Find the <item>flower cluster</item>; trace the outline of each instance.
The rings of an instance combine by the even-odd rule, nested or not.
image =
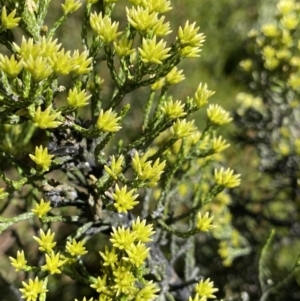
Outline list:
[[[33,239],[39,244],[39,250],[45,254],[45,264],[37,267],[28,265],[25,256],[24,251],[17,251],[17,258],[10,257],[12,266],[18,271],[29,271],[38,270],[43,271],[50,275],[58,274],[62,273],[62,269],[65,264],[70,264],[75,262],[70,260],[74,257],[79,257],[87,253],[82,241],[77,242],[74,238],[66,244],[65,257],[59,252],[55,252],[56,243],[54,239],[55,234],[49,229],[46,233],[40,228],[40,237],[33,236]],[[29,283],[23,282],[23,286],[20,290],[22,294],[22,298],[24,298],[28,301],[36,301],[39,295],[47,292],[47,282],[37,277],[33,280],[29,279]],[[32,211],[41,218],[51,209],[48,202],[41,201]]]
[[[240,182],[240,175],[235,175],[231,169],[216,170],[213,177],[211,161],[221,161],[220,153],[230,145],[217,132],[219,127],[233,120],[226,111],[217,105],[210,104],[207,109],[206,127],[200,133],[195,120],[190,115],[205,106],[214,92],[208,89],[207,84],[200,83],[192,98],[188,97],[186,101],[170,97],[169,92],[171,86],[181,83],[186,77],[176,66],[182,59],[199,57],[205,38],[195,23],[188,21],[179,28],[172,44],[166,38],[172,31],[163,14],[172,8],[169,0],[129,0],[130,4],[125,9],[127,25],[114,21],[114,8],[119,0],[104,0],[101,12],[92,7],[98,0],[86,0],[84,5],[80,0],[65,0],[61,5],[61,16],[51,28],[44,26],[47,7],[40,1],[26,1],[22,21],[16,15],[20,8],[9,11],[2,6],[0,32],[20,26],[31,38],[22,37],[21,43],[7,43],[13,55],[0,54],[0,70],[2,81],[0,96],[7,118],[6,122],[19,126],[20,132],[14,135],[25,141],[22,145],[26,150],[32,148],[28,141],[41,135],[48,143],[47,147],[39,145],[29,157],[32,161],[17,169],[22,180],[18,181],[9,180],[4,174],[0,176],[8,187],[7,191],[23,191],[22,187],[28,184],[28,197],[43,195],[31,211],[19,216],[20,220],[31,219],[35,229],[40,228],[39,235],[32,237],[38,245],[39,266],[30,265],[30,257],[23,251],[18,251],[16,257],[11,259],[12,266],[18,271],[31,272],[20,290],[23,298],[29,301],[46,300],[46,293],[51,287],[48,283],[56,274],[66,274],[76,281],[87,283],[99,294],[99,301],[125,300],[130,301],[150,301],[156,299],[160,289],[153,279],[153,275],[163,283],[171,281],[165,268],[174,268],[161,250],[151,258],[150,247],[159,249],[160,237],[178,236],[185,238],[201,232],[218,231],[218,214],[211,208],[199,208],[213,200],[221,190],[238,186]],[[78,10],[83,8],[82,37],[82,51],[65,49],[55,36],[58,28],[72,13]],[[140,123],[125,118],[129,108],[127,93],[149,86],[149,98],[144,102],[142,96],[139,104],[144,110],[141,130],[131,130]],[[85,267],[86,262],[81,257],[88,254],[89,240],[96,232],[107,237],[107,229],[112,229],[110,237],[96,244],[101,258],[101,267],[95,277]],[[191,231],[183,232],[176,229],[174,213],[184,207],[197,209],[186,220],[193,226]],[[208,278],[197,283],[195,300],[205,301],[213,297],[216,290]],[[66,238],[55,234],[52,222],[60,222],[62,227],[71,222],[77,230]],[[99,75],[104,66],[103,61],[107,65],[110,85],[103,87],[104,80]],[[154,225],[159,229],[159,239],[153,243]],[[162,299],[172,298],[172,292],[162,290]],[[285,26],[291,28],[297,25],[294,20],[285,20]],[[264,48],[263,56],[273,55],[273,49]],[[69,76],[66,87],[60,86],[61,78]],[[272,27],[263,29],[267,34],[272,35]],[[194,256],[192,247],[187,256]],[[12,162],[19,162],[17,156]]]
[[[140,157],[138,153],[139,152],[136,152],[132,160],[132,165],[138,179],[143,182],[148,186],[151,187],[156,185],[160,178],[162,173],[163,173],[166,163],[165,161],[161,162],[160,163],[160,159],[157,159],[152,165],[152,160],[148,160],[150,154],[148,152],[144,154]]]
[[[149,248],[146,247],[145,243],[152,241],[151,237],[154,233],[153,229],[151,224],[146,225],[146,221],[138,218],[132,223],[131,229],[122,227],[114,228],[111,237],[112,248],[105,247],[105,251],[100,253],[103,263],[102,276],[98,276],[91,285],[97,292],[106,296],[107,300],[113,300],[121,295],[129,300],[154,300],[159,289],[152,281],[144,281],[143,283],[139,283],[140,276],[137,275],[143,275],[145,261],[149,255]],[[112,275],[111,277],[107,277],[107,275]]]

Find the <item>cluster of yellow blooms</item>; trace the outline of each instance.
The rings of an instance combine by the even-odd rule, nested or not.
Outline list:
[[[146,225],[146,221],[139,218],[132,222],[131,229],[122,227],[114,228],[111,235],[112,248],[105,247],[105,251],[100,253],[103,269],[100,270],[102,275],[96,278],[90,277],[90,286],[100,293],[99,300],[112,300],[121,295],[129,300],[134,300],[138,301],[147,300],[153,300],[159,290],[157,286],[151,281],[143,281],[143,283],[137,284],[141,281],[144,270],[145,261],[149,253],[149,248],[145,247],[147,242],[152,241],[151,237],[154,233],[153,228],[151,224]],[[66,242],[65,250],[60,252],[55,251],[56,242],[54,240],[55,235],[50,229],[45,233],[41,228],[40,233],[40,237],[33,237],[35,241],[39,244],[39,250],[45,253],[45,265],[41,266],[29,266],[25,257],[24,251],[17,251],[17,258],[10,257],[12,265],[15,267],[16,271],[45,271],[48,275],[44,280],[40,280],[37,276],[34,280],[30,279],[28,283],[23,282],[23,288],[20,290],[27,301],[33,301],[37,300],[38,296],[48,292],[47,288],[48,276],[56,274],[60,274],[66,266],[75,264],[80,258],[88,252],[84,246],[84,241],[77,241],[74,238]],[[49,202],[42,200],[32,211],[42,220],[52,208]]]
[[[11,90],[20,91],[22,105],[17,115],[28,120],[36,127],[45,130],[68,126],[86,137],[103,141],[95,148],[95,157],[102,156],[101,149],[98,153],[98,146],[104,146],[122,127],[122,121],[130,107],[126,104],[121,111],[117,111],[124,95],[138,87],[151,86],[149,109],[145,114],[142,137],[110,157],[109,161],[102,160],[105,172],[101,179],[96,179],[93,189],[105,188],[104,195],[110,194],[111,199],[105,204],[107,208],[120,214],[126,214],[141,202],[138,189],[156,187],[161,190],[156,207],[161,206],[171,180],[181,163],[188,176],[197,173],[200,166],[205,171],[207,165],[229,146],[226,140],[217,135],[217,128],[233,121],[229,113],[218,105],[210,104],[207,109],[207,127],[202,133],[198,130],[194,120],[185,119],[208,103],[208,99],[215,93],[208,89],[206,84],[200,83],[193,97],[184,102],[167,97],[165,92],[169,86],[177,84],[184,80],[183,72],[175,66],[184,58],[199,57],[205,38],[195,23],[186,22],[178,31],[175,42],[169,47],[163,37],[171,33],[170,25],[161,14],[171,10],[170,0],[129,0],[131,7],[126,9],[127,27],[123,32],[119,30],[119,23],[112,20],[111,15],[116,0],[104,0],[104,12],[92,12],[92,6],[98,0],[86,0],[86,13],[93,36],[92,44],[82,52],[65,50],[53,37],[56,29],[68,16],[83,6],[80,0],[66,0],[62,6],[63,16],[46,35],[40,36],[32,29],[32,37],[27,39],[23,36],[21,46],[13,42],[12,47],[14,54],[10,57],[0,54],[0,69],[4,79],[11,82]],[[150,301],[155,299],[160,290],[157,284],[143,278],[147,272],[146,261],[149,256],[149,248],[146,243],[152,241],[153,225],[138,217],[129,227],[120,226],[111,228],[110,244],[100,254],[102,267],[98,277],[88,277],[89,286],[99,293],[99,301],[121,300]],[[22,297],[28,301],[44,300],[50,275],[65,273],[87,253],[83,240],[69,239],[63,249],[57,250],[53,232],[48,227],[45,233],[41,228],[39,237],[34,237],[44,255],[44,266],[30,266],[23,251],[18,251],[16,258],[10,258],[16,271],[32,271],[40,275],[23,283]],[[113,80],[118,90],[114,95],[109,108],[96,110],[94,122],[89,128],[83,128],[68,119],[65,112],[76,118],[77,109],[89,105],[93,97],[91,72],[95,71],[96,57],[102,47]],[[197,210],[191,217],[193,228],[184,235],[214,230],[213,217],[208,211],[202,212],[201,207],[223,190],[240,186],[240,176],[231,169],[219,168],[219,163],[209,181],[211,187],[201,195],[197,194],[193,205]],[[47,147],[40,146],[35,147],[35,153],[28,156],[37,165],[32,174],[41,176],[52,170],[58,163]],[[58,77],[72,75],[73,85],[67,92],[65,107],[55,108],[53,86],[57,85]],[[200,282],[196,285],[194,298],[190,297],[189,301],[205,301],[209,298],[215,298],[216,289],[209,278]],[[0,31],[17,27],[21,19],[16,16],[16,9],[9,14],[3,6]],[[57,216],[47,216],[51,209],[50,202],[41,201],[32,211],[44,224]],[[26,1],[29,18],[41,10],[40,1]],[[162,91],[151,121],[150,119],[152,102],[158,90]],[[141,41],[137,47],[134,38],[137,34]],[[117,58],[120,64],[118,71],[113,63]],[[16,79],[21,76],[23,80],[22,88]],[[180,233],[165,225],[172,234]],[[164,215],[168,214],[166,201]],[[190,166],[193,159],[197,164]]]

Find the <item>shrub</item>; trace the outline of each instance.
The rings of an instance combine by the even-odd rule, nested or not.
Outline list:
[[[209,230],[220,243],[220,251],[225,265],[230,265],[235,257],[249,252],[248,243],[231,225],[226,188],[230,189],[240,185],[240,175],[229,168],[224,168],[221,154],[229,145],[218,133],[219,128],[232,120],[228,113],[217,104],[208,105],[206,126],[200,132],[191,116],[200,109],[204,109],[212,93],[205,84],[200,83],[194,95],[185,101],[174,99],[168,92],[170,87],[184,80],[183,72],[176,67],[182,59],[199,57],[205,37],[194,23],[187,21],[179,28],[172,43],[168,44],[164,37],[172,32],[164,14],[172,8],[169,0],[131,0],[125,11],[127,20],[123,27],[113,20],[114,7],[120,4],[107,0],[100,4],[90,0],[83,4],[76,0],[66,0],[61,6],[61,16],[51,27],[45,20],[51,0],[29,1],[7,1],[1,5],[0,41],[6,47],[0,57],[1,83],[1,166],[0,177],[3,182],[0,227],[2,234],[12,235],[6,253],[18,274],[9,274],[4,293],[6,299],[19,300],[20,296],[28,301],[61,299],[106,300],[188,300],[204,300],[214,298],[217,291],[207,272],[197,269],[195,262],[195,239],[205,241]],[[82,44],[79,49],[69,50],[64,48],[56,37],[56,31],[75,11],[83,9],[82,21],[75,30],[81,30]],[[147,96],[139,104],[131,103],[128,94],[143,88]],[[135,107],[143,107],[143,115],[137,117]],[[100,70],[104,74],[107,78],[99,77]]]

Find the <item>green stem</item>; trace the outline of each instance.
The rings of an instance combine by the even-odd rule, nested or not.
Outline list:
[[[53,37],[56,31],[61,24],[65,21],[67,16],[65,15],[64,15],[60,17],[55,23],[49,32],[47,37],[49,38],[49,39]]]

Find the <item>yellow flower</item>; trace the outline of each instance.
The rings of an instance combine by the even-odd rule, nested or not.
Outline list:
[[[36,214],[39,218],[41,218],[47,214],[52,208],[50,204],[50,202],[45,202],[43,201],[45,200],[41,199],[40,203],[36,205],[37,206],[33,209],[31,211]]]
[[[278,11],[283,15],[287,15],[288,14],[294,10],[295,10],[296,6],[296,4],[294,0],[282,0],[278,2],[277,7]]]
[[[182,120],[178,120],[174,123],[173,124],[171,130],[175,138],[179,139],[182,138],[187,137],[191,135],[196,131],[196,127],[194,125],[194,120],[190,121],[184,119]]]
[[[122,266],[119,267],[114,272],[113,270],[114,281],[115,285],[112,287],[115,291],[117,296],[121,294],[128,295],[132,295],[137,289],[135,285],[134,284],[136,280],[136,279],[131,271]]]
[[[166,48],[166,44],[167,43],[162,40],[160,40],[157,44],[156,40],[156,36],[153,36],[152,39],[147,39],[143,38],[142,45],[142,47],[139,47],[139,52],[141,56],[141,60],[145,63],[147,64],[149,63],[162,64],[162,61],[169,57],[171,55],[167,53],[169,52],[171,48]]]
[[[162,104],[161,109],[164,114],[170,120],[182,117],[186,115],[186,112],[184,112],[184,104],[181,103],[181,101],[177,100],[175,102],[171,99],[166,101]]]
[[[153,29],[153,28],[157,23],[157,18],[158,14],[156,12],[152,12],[150,13],[148,8],[144,8],[140,6],[136,7],[138,8],[133,7],[129,10],[126,6],[126,11],[128,22],[136,29],[140,32],[145,32],[148,30]]]
[[[177,67],[173,67],[170,72],[166,75],[165,79],[167,83],[171,85],[176,84],[184,80],[185,78],[186,77],[182,74],[183,72],[183,70],[178,70]]]
[[[53,72],[53,70],[47,59],[41,56],[35,58],[31,55],[29,55],[29,56],[24,62],[24,69],[25,69],[31,74],[34,81],[39,82],[48,78]]]
[[[49,254],[46,254],[45,256],[46,260],[46,264],[42,266],[42,270],[45,271],[49,271],[51,275],[56,274],[60,274],[62,270],[58,269],[67,261],[65,260],[61,260],[60,257],[60,253],[55,254],[53,251]]]
[[[8,16],[7,13],[6,8],[4,5],[2,9],[1,20],[1,26],[5,29],[12,29],[18,26],[18,24],[21,19],[20,17],[15,18],[16,10],[15,8]]]
[[[205,35],[202,33],[198,33],[198,31],[200,27],[195,28],[196,22],[192,23],[194,24],[189,24],[189,21],[186,21],[185,26],[182,28],[180,25],[178,32],[178,37],[181,45],[184,46],[196,47],[201,48],[205,40]]]
[[[21,60],[17,61],[15,58],[15,55],[12,55],[9,59],[8,57],[1,54],[0,55],[0,69],[4,72],[10,77],[13,78],[17,76],[21,71],[23,67],[23,61]]]
[[[139,203],[138,201],[135,201],[138,196],[138,194],[133,195],[134,191],[135,193],[135,189],[128,191],[127,192],[127,187],[126,185],[120,189],[118,185],[116,185],[115,188],[115,193],[112,194],[114,201],[114,207],[117,209],[118,213],[126,213]]]
[[[191,58],[200,57],[199,51],[200,52],[201,52],[201,48],[197,47],[185,46],[187,47],[182,48],[180,51],[180,56],[183,58]]]
[[[165,78],[162,78],[158,80],[158,81],[151,85],[151,89],[154,91],[161,89],[164,85],[165,83]]]
[[[132,49],[133,41],[134,40],[128,40],[128,38],[124,36],[117,42],[114,42],[113,44],[116,52],[119,57],[123,57],[131,55],[134,51],[134,49]]]
[[[105,112],[101,108],[100,114],[98,118],[96,123],[96,127],[100,130],[104,132],[116,132],[120,130],[121,128],[121,126],[119,126],[119,121],[121,118],[122,117],[117,117],[117,113],[112,112],[112,107],[111,109]]]
[[[74,12],[80,8],[82,4],[79,0],[66,0],[64,4],[61,5],[63,11],[65,15],[67,15]]]
[[[121,154],[117,161],[116,160],[114,155],[113,154],[111,161],[110,167],[109,168],[106,164],[104,167],[104,168],[109,175],[115,180],[117,180],[118,176],[122,171],[122,165],[124,161],[124,156],[122,155]]]
[[[207,232],[212,229],[216,227],[217,226],[212,225],[212,221],[214,217],[213,216],[209,217],[209,212],[206,212],[204,216],[203,217],[200,211],[197,216],[197,225],[196,225],[198,230],[205,232]]]
[[[146,225],[146,220],[140,220],[140,216],[139,218],[138,216],[136,220],[132,222],[131,229],[132,227],[132,232],[134,232],[135,236],[137,241],[140,241],[144,243],[154,240],[150,237],[156,232],[153,229],[153,225],[151,224]]]
[[[149,9],[149,12],[153,12],[164,13],[171,10],[173,8],[169,5],[171,5],[171,2],[167,0],[141,0],[140,3],[142,6]]]
[[[164,170],[166,163],[165,161],[161,162],[159,158],[157,159],[153,165],[152,166],[152,161],[147,161],[147,160],[149,156],[149,152],[147,152],[141,157],[139,157],[138,152],[135,152],[135,154],[132,160],[132,166],[139,180],[148,182],[148,186],[151,187],[155,186],[159,180],[161,175],[164,171]]]
[[[16,271],[20,271],[26,268],[27,260],[25,259],[25,255],[23,250],[21,251],[17,251],[17,258],[9,257],[10,261],[11,261],[11,265],[15,268]]]
[[[44,252],[48,253],[52,252],[52,250],[56,244],[56,242],[53,242],[54,236],[55,234],[50,232],[52,231],[49,229],[46,235],[42,229],[40,229],[40,238],[33,236],[33,239],[36,240],[39,245],[39,250]]]
[[[281,20],[283,27],[289,30],[294,30],[297,26],[299,22],[299,19],[297,15],[293,14],[288,14],[290,15],[285,15]]]
[[[212,143],[212,149],[217,153],[221,152],[226,149],[231,145],[226,143],[228,142],[226,140],[222,138],[222,136],[217,137],[219,138],[214,137]]]
[[[264,24],[261,29],[262,33],[267,37],[273,38],[279,35],[280,32],[279,31],[277,26],[275,25],[277,24],[270,23],[268,24]]]
[[[101,292],[105,293],[109,291],[108,287],[107,286],[107,275],[102,276],[104,277],[97,277],[97,279],[96,283],[95,283],[89,286],[95,289],[98,293],[103,293]]]
[[[46,293],[48,290],[43,286],[45,286],[43,281],[41,279],[40,282],[37,276],[34,280],[30,279],[28,285],[26,282],[22,281],[23,287],[25,288],[20,289],[20,290],[22,294],[22,298],[26,299],[26,301],[36,301],[38,297],[39,294]]]
[[[72,64],[73,68],[72,72],[77,75],[80,75],[88,73],[93,69],[90,65],[91,65],[93,59],[91,58],[92,57],[88,58],[89,52],[87,51],[85,51],[79,54],[79,50],[75,50],[72,57]]]
[[[146,248],[146,246],[144,243],[140,242],[139,242],[136,244],[132,243],[132,244],[128,246],[125,250],[127,254],[127,257],[122,257],[123,260],[131,262],[134,266],[139,267],[143,265],[147,257],[148,257],[150,248]]]
[[[87,106],[89,103],[89,99],[90,99],[92,95],[87,95],[86,91],[84,90],[78,91],[76,87],[73,87],[75,88],[69,90],[67,100],[68,104],[72,107],[77,108]]]
[[[55,155],[50,155],[49,156],[47,147],[43,149],[43,146],[39,146],[41,147],[36,146],[35,151],[35,155],[29,154],[29,156],[38,166],[38,167],[42,169],[42,171],[48,171],[51,165],[52,159],[54,156]]]
[[[173,31],[170,28],[170,24],[169,22],[165,23],[163,23],[165,18],[163,15],[160,19],[158,19],[156,24],[153,28],[153,34],[160,37],[163,36],[165,36],[171,33]]]
[[[151,281],[147,281],[142,289],[140,289],[135,298],[135,301],[146,301],[144,300],[150,301],[155,300],[157,297],[157,295],[156,295],[159,291],[160,290],[157,286],[156,284]]]
[[[119,32],[120,33],[117,32],[119,23],[117,22],[113,22],[112,24],[112,21],[110,17],[106,15],[103,18],[102,13],[101,11],[98,16],[96,12],[95,12],[90,15],[90,23],[91,27],[95,33],[97,33],[101,40],[105,43],[109,43],[115,40],[121,33]]]
[[[125,229],[123,225],[122,227],[118,227],[116,230],[113,226],[112,228],[113,232],[111,235],[111,239],[110,240],[115,248],[117,248],[121,250],[128,248],[134,241],[136,239],[136,235],[135,233],[130,231],[130,229]]]
[[[115,247],[114,249],[113,247],[111,251],[109,251],[109,249],[106,245],[105,248],[105,252],[99,252],[104,261],[103,265],[106,266],[112,266],[113,269],[114,265],[118,262],[118,255],[116,253]]]
[[[241,181],[240,178],[241,175],[239,174],[234,174],[234,172],[233,170],[229,168],[226,170],[223,169],[225,168],[218,169],[220,170],[215,169],[214,174],[214,178],[217,184],[221,186],[223,186],[227,188],[233,188],[239,186]]]
[[[60,50],[62,51],[52,53],[50,59],[49,57],[49,61],[53,70],[56,74],[65,75],[69,74],[73,69],[72,60],[72,58],[70,54],[70,51],[67,51],[66,54],[64,49]]]
[[[207,115],[210,122],[216,125],[223,125],[231,122],[232,120],[232,119],[227,111],[226,111],[218,105],[214,104],[210,104],[207,110]]]
[[[72,256],[80,256],[84,255],[88,252],[84,246],[84,241],[79,241],[78,243],[74,237],[72,240],[73,241],[68,241],[66,245],[66,251]]]
[[[246,60],[242,60],[239,64],[239,65],[244,71],[248,72],[252,70],[253,66],[253,61],[250,59],[244,59]]]
[[[199,296],[209,298],[216,298],[215,294],[214,296],[213,294],[218,291],[218,289],[213,287],[214,286],[214,282],[209,280],[211,279],[209,278],[204,281],[202,278],[200,281],[196,286],[195,290],[198,295],[199,293]]]
[[[208,97],[209,98],[216,92],[207,89],[207,84],[204,84],[200,83],[195,94],[194,98],[194,102],[198,108],[199,108],[206,105],[208,101]]]
[[[45,111],[41,111],[41,108],[40,105],[37,109],[33,118],[34,125],[37,127],[40,127],[41,129],[54,128],[58,127],[61,123],[62,122],[56,121],[55,121],[57,118],[61,116],[61,112],[57,112],[52,114],[52,105],[49,105]]]

